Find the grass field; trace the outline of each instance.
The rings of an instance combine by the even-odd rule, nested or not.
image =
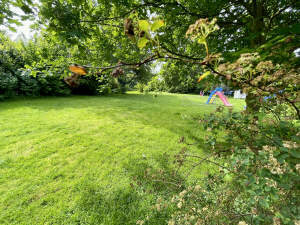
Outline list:
[[[15,99],[0,103],[0,224],[125,224],[136,224],[136,220],[145,218],[153,203],[154,195],[164,194],[167,189],[162,186],[156,193],[140,192],[130,187],[133,177],[141,177],[146,168],[159,168],[172,169],[172,164],[167,161],[164,153],[174,154],[183,146],[178,144],[179,137],[184,136],[187,143],[199,143],[188,147],[190,151],[196,151],[200,154],[207,154],[201,143],[206,132],[201,130],[194,118],[202,114],[207,114],[215,109],[217,105],[205,105],[206,98],[193,95],[162,94],[155,98],[151,95],[140,95],[136,93],[129,94],[106,97],[77,96],[56,98]],[[153,218],[151,224],[165,224],[167,213],[157,213]],[[244,104],[241,100],[229,99],[236,110],[241,110]],[[210,168],[204,168],[193,173],[196,177],[199,172]]]

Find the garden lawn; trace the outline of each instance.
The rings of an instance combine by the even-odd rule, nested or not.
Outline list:
[[[167,160],[169,156],[163,153],[174,155],[185,145],[189,150],[205,155],[207,150],[202,148],[202,144],[205,131],[201,130],[196,119],[200,114],[207,114],[215,110],[216,105],[205,105],[207,98],[194,95],[160,94],[156,97],[152,95],[143,95],[132,92],[128,94],[105,97],[75,96],[69,97],[29,98],[15,99],[0,103],[0,224],[135,224],[138,219],[144,219],[149,213],[152,219],[148,224],[166,224],[167,212],[152,214],[150,210],[154,200],[154,195],[163,195],[167,189],[162,186],[155,192],[144,192],[135,187],[134,179],[138,178],[143,185],[142,175],[147,168],[164,168],[171,171],[173,167],[172,162]],[[229,99],[235,110],[242,110],[245,101]],[[178,144],[178,140],[184,135],[186,143],[198,143],[195,145]],[[216,104],[222,104],[219,99]]]

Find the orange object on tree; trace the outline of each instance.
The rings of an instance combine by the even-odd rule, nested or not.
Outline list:
[[[210,71],[205,72],[202,76],[199,77],[198,82],[198,83],[203,79],[211,74]]]
[[[73,65],[69,66],[70,71],[76,74],[82,75],[86,75],[87,73],[86,69],[84,67],[80,66],[79,66],[75,64],[76,65]]]

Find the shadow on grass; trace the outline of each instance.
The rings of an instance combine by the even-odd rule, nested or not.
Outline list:
[[[127,188],[120,189],[109,192],[96,184],[84,184],[81,191],[81,195],[73,212],[74,214],[73,218],[77,224],[136,224],[136,221],[144,215],[146,214],[146,209],[143,205],[143,201],[137,193],[127,187]]]
[[[184,189],[185,179],[177,171],[177,165],[174,161],[174,157],[173,157],[166,153],[154,156],[152,159],[136,160],[132,161],[124,165],[129,175],[133,180],[134,185],[142,191],[151,193],[155,193],[157,195],[171,196],[175,193]]]
[[[171,163],[168,155],[164,154],[154,159],[144,160],[133,160],[124,165],[132,183],[113,189],[104,189],[101,185],[94,182],[82,182],[76,189],[80,192],[80,196],[75,207],[71,211],[73,221],[78,224],[110,224],[114,225],[121,224],[135,224],[139,220],[145,220],[149,217],[145,224],[151,224],[155,225],[166,224],[171,214],[170,209],[159,211],[153,210],[153,207],[156,203],[157,198],[160,196],[165,199],[177,193],[185,187],[179,187],[172,184],[177,183],[184,184],[184,179],[178,175],[174,175],[175,169]],[[161,179],[164,177],[164,182],[158,182],[157,179]],[[154,173],[158,177],[151,177]],[[160,171],[164,171],[163,175]]]

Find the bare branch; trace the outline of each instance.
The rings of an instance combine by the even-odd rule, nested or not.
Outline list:
[[[236,172],[231,170],[230,168],[223,166],[220,164],[214,161],[207,159],[209,158],[204,158],[197,155],[194,155],[186,154],[183,156],[190,157],[198,158],[200,159],[216,165],[231,172],[232,173],[236,174]]]

